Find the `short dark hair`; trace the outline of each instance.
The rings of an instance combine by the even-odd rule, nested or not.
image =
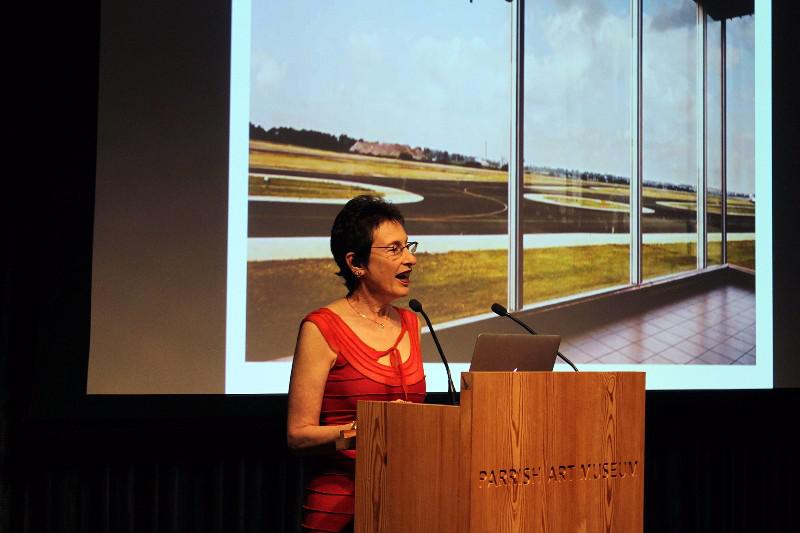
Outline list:
[[[349,295],[357,288],[359,281],[348,265],[345,256],[350,252],[354,253],[353,263],[359,266],[368,266],[372,244],[373,232],[383,223],[389,221],[404,225],[404,217],[396,206],[376,196],[362,195],[353,198],[347,202],[335,218],[331,231],[330,248],[339,270],[336,275],[343,277]]]

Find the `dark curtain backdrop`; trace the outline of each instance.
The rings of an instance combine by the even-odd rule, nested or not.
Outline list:
[[[94,167],[95,163],[99,4],[98,0],[65,5],[28,7],[25,13],[10,12],[7,22],[23,29],[4,79],[13,91],[6,104],[13,117],[3,191],[5,260],[2,264],[2,309],[0,336],[0,532],[296,531],[302,482],[302,463],[288,455],[284,443],[285,397],[197,397],[89,398],[84,397],[88,343]],[[799,528],[794,509],[799,498],[794,469],[800,442],[791,430],[797,425],[798,390],[650,392],[647,397],[645,531],[787,531]],[[796,7],[774,1],[774,116],[775,350],[788,356],[776,363],[783,384],[797,383],[798,351],[797,274],[800,270],[796,250],[798,173],[794,44],[789,43],[797,28]]]
[[[15,439],[14,462],[10,471],[13,489],[9,532],[296,532],[302,495],[302,463],[285,452],[283,424],[284,399],[245,398],[221,412],[217,398],[149,399],[117,399],[104,407],[126,413],[135,405],[143,411],[139,418],[92,420],[68,423],[45,421],[25,424],[23,435]],[[647,395],[645,478],[645,532],[723,531],[728,532],[776,532],[796,529],[795,507],[799,497],[794,468],[800,439],[789,436],[787,425],[794,423],[798,406],[796,391],[692,392],[651,392]],[[195,411],[197,415],[172,416],[171,410]]]

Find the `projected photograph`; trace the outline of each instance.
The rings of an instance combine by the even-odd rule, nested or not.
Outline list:
[[[524,311],[562,338],[561,351],[578,364],[755,365],[755,42],[753,13],[709,13],[700,21],[693,0],[645,1],[643,7],[642,89],[633,95],[631,17],[628,0],[527,2],[524,71],[522,265],[509,284],[509,182],[512,5],[505,2],[346,2],[305,4],[253,0],[251,7],[247,206],[246,361],[290,361],[300,320],[307,313],[345,294],[329,249],[330,225],[342,205],[355,195],[372,194],[396,203],[404,213],[409,238],[420,242],[410,296],[422,301],[435,325],[453,332],[484,320],[491,302],[507,303],[509,287],[521,286]],[[674,277],[677,281],[638,301],[625,296],[606,305],[607,313],[577,312],[583,302],[618,289],[647,286]],[[631,191],[636,178],[642,183],[640,224],[631,226]],[[637,153],[632,130],[636,97],[643,103],[641,153]],[[705,65],[698,61],[698,33],[706,29]],[[632,227],[641,234],[641,249],[632,246]],[[726,265],[725,275],[697,278]],[[638,159],[643,170],[640,179],[631,173]]]
[[[268,360],[291,355],[298,323],[306,313],[345,294],[329,250],[330,226],[340,207],[357,194],[374,194],[401,205],[409,235],[420,242],[418,261],[412,280],[412,296],[424,302],[432,319],[439,323],[483,313],[488,302],[506,300],[508,107],[509,6],[503,2],[474,5],[445,2],[350,2],[310,6],[254,1],[252,19],[248,233],[247,360]],[[549,184],[553,179],[542,175],[536,179]]]

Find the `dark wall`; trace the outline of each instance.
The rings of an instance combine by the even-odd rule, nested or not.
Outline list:
[[[195,532],[295,532],[299,519],[302,484],[302,464],[286,453],[284,431],[285,397],[264,402],[264,398],[238,398],[223,412],[216,397],[128,398],[102,398],[105,413],[139,411],[140,415],[86,417],[80,420],[28,420],[15,438],[14,462],[10,469],[13,491],[9,531],[130,532],[148,531]]]
[[[17,139],[11,151],[4,196],[6,262],[2,266],[2,316],[0,328],[0,531],[294,531],[302,467],[285,452],[283,431],[284,397],[85,398],[96,129],[99,1],[47,7],[48,14],[29,12],[19,19],[41,21],[22,56],[18,87],[24,93],[7,105],[26,111],[14,133]],[[779,531],[792,529],[791,505],[799,500],[790,465],[800,442],[788,432],[798,411],[798,391],[650,392],[647,398],[646,531]],[[796,31],[796,8],[774,1],[774,118],[775,353],[800,354],[797,331],[798,261],[793,236],[797,228],[798,167],[795,90],[791,82],[793,46],[787,41]],[[776,359],[776,384],[798,386],[798,357]]]
[[[0,531],[14,531],[10,522],[20,508],[19,478],[13,477],[11,468],[24,462],[20,441],[27,412],[34,396],[50,396],[62,404],[72,402],[87,364],[80,355],[87,347],[89,296],[87,292],[91,261],[91,235],[96,124],[99,0],[90,1],[73,6],[61,5],[47,7],[14,4],[6,15],[10,25],[25,25],[25,31],[16,33],[5,70],[5,87],[13,92],[6,96],[5,130],[12,135],[11,145],[6,147],[2,193],[3,232],[2,297],[0,320]],[[34,388],[34,373],[51,375],[59,390]]]
[[[796,2],[781,2],[773,0],[773,213],[773,251],[774,353],[782,356],[775,359],[775,387],[800,387],[800,335],[797,328],[800,323],[800,307],[797,302],[800,295],[800,255],[797,244],[800,219],[797,200],[800,194],[800,160],[798,124],[797,56],[798,7]]]
[[[265,402],[263,397],[241,398],[222,411],[216,398],[189,397],[156,399],[115,398],[105,406],[123,413],[138,405],[142,415],[95,420],[27,422],[15,440],[10,524],[3,531],[26,532],[50,531],[297,532],[302,488],[302,464],[284,452],[282,402]],[[646,433],[645,532],[727,531],[758,532],[789,531],[796,525],[794,507],[800,496],[792,469],[800,440],[786,432],[799,406],[796,391],[649,392],[647,396]],[[785,412],[786,417],[772,417],[774,412]],[[193,410],[197,415],[174,414]]]

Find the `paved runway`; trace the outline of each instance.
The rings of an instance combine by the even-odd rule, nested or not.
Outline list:
[[[468,181],[444,181],[389,178],[367,178],[355,176],[315,175],[304,171],[303,176],[320,177],[393,187],[409,191],[424,197],[422,202],[401,205],[409,235],[480,235],[503,234],[507,232],[507,187],[505,183],[487,183]],[[334,205],[250,201],[248,217],[248,237],[329,236],[331,222],[342,206]],[[545,204],[526,200],[524,204],[523,229],[525,233],[628,233],[628,216],[624,214]],[[657,205],[654,200],[644,199],[644,205],[656,211],[652,214],[644,215],[644,231],[656,233],[679,233],[695,231],[694,212]],[[754,217],[729,217],[729,232],[754,232]],[[608,195],[594,195],[588,190],[583,196],[589,198],[609,199]],[[712,225],[719,225],[719,217],[713,214],[710,221]],[[623,197],[612,197],[616,201],[628,201]],[[292,172],[280,171],[285,176]]]

